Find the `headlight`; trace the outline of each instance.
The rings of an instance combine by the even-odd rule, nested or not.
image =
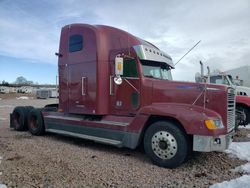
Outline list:
[[[222,122],[220,121],[222,120],[217,119],[213,120],[211,119],[207,119],[209,120],[205,120],[205,124],[208,129],[211,130],[219,129],[224,128],[224,126]]]

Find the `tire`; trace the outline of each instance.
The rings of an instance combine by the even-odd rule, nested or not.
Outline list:
[[[35,108],[32,106],[25,106],[26,110],[27,118],[29,113],[29,112]]]
[[[187,158],[189,153],[189,144],[187,135],[173,123],[164,121],[160,121],[152,124],[146,131],[144,137],[144,147],[146,154],[150,157],[154,164],[155,164],[161,167],[171,168],[175,168],[182,164]]]
[[[247,126],[250,122],[250,109],[246,107],[242,106],[238,106],[237,109],[238,110],[240,111],[244,111],[246,118],[245,123]]]
[[[23,130],[27,129],[27,119],[26,108],[22,106],[19,106],[17,107],[13,110],[12,115],[13,121],[12,121],[14,129],[18,131],[25,131]]]
[[[28,119],[28,127],[29,131],[32,135],[41,136],[39,135],[44,135],[45,131],[45,129],[43,117],[42,112],[41,114],[42,109],[33,109],[29,112]]]
[[[246,109],[245,113],[246,115],[246,124],[250,124],[250,109]]]

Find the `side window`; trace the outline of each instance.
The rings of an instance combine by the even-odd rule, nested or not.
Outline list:
[[[71,35],[69,39],[69,52],[72,52],[81,51],[83,47],[83,37],[80,35]]]
[[[124,59],[123,68],[123,77],[138,77],[137,67],[136,64],[136,60],[134,59]]]

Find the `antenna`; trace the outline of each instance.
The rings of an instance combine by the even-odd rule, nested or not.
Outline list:
[[[204,78],[204,67],[202,61],[200,61],[201,71],[201,77]]]
[[[128,55],[130,56],[130,50],[129,43],[130,43],[129,36],[129,25],[127,25],[127,43],[128,47],[127,45],[128,49],[128,53],[129,53]]]
[[[189,53],[201,42],[201,40],[199,41],[187,52],[175,63],[175,67],[176,65],[177,64]]]
[[[129,56],[130,58],[130,46],[129,48],[130,43],[129,36],[127,38],[128,42],[128,46]]]

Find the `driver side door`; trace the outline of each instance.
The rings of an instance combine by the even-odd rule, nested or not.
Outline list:
[[[119,85],[114,82],[115,72],[115,64],[111,62],[111,74],[110,78],[111,90],[111,113],[113,114],[131,116],[135,115],[137,110],[140,106],[140,81],[138,73],[138,69],[136,61],[136,59],[132,58],[124,58],[123,63],[123,75],[121,75],[122,81],[123,82]]]

